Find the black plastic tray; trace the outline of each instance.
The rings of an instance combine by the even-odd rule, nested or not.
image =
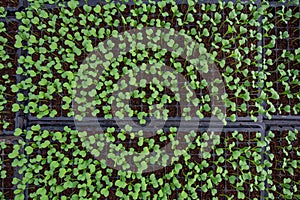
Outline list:
[[[287,144],[282,142],[284,138],[283,136],[284,132],[297,130],[298,132],[298,138],[293,142],[299,142],[300,136],[299,138],[300,129],[300,125],[299,123],[296,125],[281,125],[279,124],[275,125],[267,126],[266,134],[268,134],[272,131],[275,135],[275,138],[272,139],[273,143],[269,144],[271,148],[275,148],[276,144],[281,145],[287,146]],[[289,155],[288,156],[284,155],[281,154],[280,150],[275,150],[275,157],[273,160],[271,169],[276,168],[277,161],[278,162],[282,162],[281,158],[282,159],[289,157],[288,158],[292,157],[291,159],[293,159],[293,155],[292,156],[291,151],[288,151]],[[274,171],[271,177],[272,177],[272,179],[279,176],[280,178],[281,183],[283,183],[284,177],[285,179],[286,174],[281,174],[281,172],[278,172],[274,173]],[[264,198],[268,197],[268,192],[267,192],[270,188],[271,187],[266,181],[266,189]],[[293,177],[297,180],[299,180],[300,176],[300,174],[296,172],[295,172]],[[276,187],[276,190],[282,190],[282,188],[278,183],[274,183]],[[273,194],[278,196],[274,196],[278,199],[283,199],[283,197],[279,197],[277,193],[277,192]],[[267,155],[264,159],[268,160],[270,159]],[[295,194],[299,194],[299,190],[298,192],[294,193]],[[292,143],[293,147],[295,144]],[[292,198],[294,199],[295,198],[296,200],[296,197]],[[297,143],[296,147],[298,147]],[[288,175],[289,177],[292,175]],[[291,187],[292,189],[292,185],[290,185]],[[287,170],[287,168],[284,169]],[[276,157],[277,154],[277,159]]]
[[[51,129],[62,128],[65,126],[75,127],[74,118],[64,117],[57,117],[55,118],[47,117],[40,119],[39,119],[35,117],[30,117],[29,115],[29,117],[25,119],[25,125],[30,127],[30,126],[38,124],[47,129]],[[238,128],[242,126],[245,126],[249,128],[254,127],[260,126],[260,128],[264,129],[264,123],[260,122],[255,123],[247,120],[241,120],[234,122],[232,122],[228,120],[226,126],[225,124],[224,128]],[[209,126],[213,127],[213,123],[210,125],[210,118],[199,119],[197,118],[193,118],[184,124],[183,127],[187,127],[190,125],[199,124],[199,127],[207,127]],[[90,121],[87,121],[87,125],[91,125],[95,124],[95,120],[99,122],[101,126],[107,127],[114,126],[114,124],[113,120],[101,118],[91,118]],[[180,122],[180,118],[169,118],[167,122],[165,123],[169,126],[173,126],[172,125],[176,126]],[[133,120],[139,120],[136,118],[126,118],[122,120],[120,120],[119,119],[120,123],[125,124],[129,121]]]
[[[0,18],[0,21],[6,23],[6,27],[9,25],[7,24],[11,22],[15,22],[19,25],[20,25],[20,21],[15,19],[14,17],[9,16],[5,18]],[[18,59],[20,57],[21,53],[21,52],[18,48],[18,50],[13,53],[15,54],[9,53],[7,54],[13,57],[11,58]],[[14,119],[14,122],[11,122],[12,126],[15,128],[19,127],[18,124],[17,120],[16,120],[19,113],[20,112],[17,112]],[[3,134],[6,135],[11,135],[13,132],[13,130],[3,130]],[[13,78],[15,79],[15,83],[18,83],[19,79],[19,75],[15,74],[12,74]],[[12,69],[16,69],[15,65],[14,67],[13,65]],[[8,85],[7,85],[9,88],[12,83]],[[10,35],[13,37],[16,35]]]
[[[9,195],[13,197],[14,197],[14,190],[17,189],[15,185],[12,184],[13,178],[15,178],[22,179],[23,175],[18,173],[20,167],[14,167],[13,170],[13,175],[11,176],[7,175],[7,178],[12,181],[9,183],[5,182],[4,184],[4,179],[1,179],[1,185],[0,190],[3,194],[4,199],[10,200],[8,199],[15,199],[13,198],[9,198]],[[19,140],[24,140],[20,137],[8,136],[0,136],[0,142],[5,142],[5,144],[9,145],[13,145],[18,143]],[[2,170],[4,167],[4,169],[8,167],[11,168],[12,160],[14,159],[8,159],[8,154],[11,152],[5,152],[4,150],[0,150],[0,156],[1,156],[0,160],[3,161],[4,159],[9,160],[9,163],[6,163],[5,166],[3,162],[2,166]],[[21,148],[19,153],[23,153],[25,149]]]

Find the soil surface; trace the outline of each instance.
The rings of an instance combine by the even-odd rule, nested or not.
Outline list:
[[[4,120],[4,121],[9,123],[8,127],[4,130],[13,131],[15,127],[14,121],[15,115],[16,114],[12,112],[12,106],[16,101],[15,92],[14,94],[11,90],[11,85],[15,84],[16,82],[16,70],[18,63],[17,61],[18,57],[16,49],[14,47],[15,40],[15,36],[18,30],[18,23],[14,21],[10,21],[10,22],[5,23],[6,32],[4,32],[0,33],[0,35],[8,41],[4,48],[9,58],[5,60],[1,59],[0,58],[0,63],[6,66],[2,69],[0,69],[0,76],[2,77],[6,75],[7,76],[8,76],[7,80],[1,78],[0,81],[0,85],[2,85],[6,87],[6,89],[4,93],[4,97],[7,101],[4,105],[3,104],[4,108],[0,113],[0,121]],[[0,124],[0,132],[2,132],[4,128],[2,124]],[[9,67],[9,62],[12,66],[13,67]],[[6,81],[9,80],[9,82]]]
[[[0,6],[3,7],[18,7],[19,3],[19,0],[3,0],[0,2]]]

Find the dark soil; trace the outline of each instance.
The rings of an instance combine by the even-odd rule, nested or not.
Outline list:
[[[5,172],[6,170],[6,178],[2,179],[0,183],[0,188],[3,189],[3,194],[5,199],[14,199],[14,193],[13,193],[15,188],[13,184],[12,183],[14,176],[14,170],[12,166],[11,165],[13,161],[12,159],[8,158],[8,154],[12,152],[13,150],[13,145],[11,144],[7,144],[7,146],[4,150],[0,151],[2,156],[1,160],[3,161],[2,168]]]
[[[283,180],[289,178],[293,181],[288,185],[291,187],[291,191],[293,191],[292,187],[296,186],[297,190],[300,188],[297,182],[300,178],[300,172],[298,168],[294,169],[294,175],[290,174],[286,169],[283,169],[283,165],[284,159],[291,160],[287,162],[289,167],[290,165],[290,161],[297,160],[299,160],[300,158],[297,154],[297,150],[299,146],[299,135],[297,136],[295,141],[293,142],[292,143],[292,150],[288,151],[288,155],[285,154],[283,150],[284,148],[286,149],[289,145],[285,138],[289,135],[287,130],[273,130],[271,131],[275,134],[275,138],[271,141],[270,147],[271,147],[270,153],[275,154],[272,167],[270,168],[272,171],[272,179],[275,183],[274,184],[276,187],[276,192],[271,191],[274,195],[275,196],[281,196],[278,194],[283,194]]]
[[[286,24],[281,20],[281,16],[275,13],[282,9],[279,7],[274,8],[269,8],[268,12],[272,13],[274,17],[270,19],[270,23],[274,23],[275,27],[270,29],[268,32],[268,36],[276,36],[275,47],[270,50],[272,50],[271,55],[266,55],[266,59],[270,59],[273,61],[273,65],[268,65],[268,71],[271,74],[267,76],[267,81],[273,82],[273,89],[279,93],[279,101],[271,100],[276,108],[276,112],[272,115],[297,115],[292,108],[299,102],[297,98],[295,98],[299,90],[298,91],[299,86],[296,84],[290,82],[290,79],[286,81],[292,89],[291,94],[295,97],[289,98],[286,93],[285,87],[283,85],[283,81],[279,80],[281,76],[277,68],[279,64],[284,64],[286,70],[297,70],[298,63],[297,65],[287,59],[282,58],[283,52],[285,50],[294,53],[295,49],[299,48],[300,45],[299,40],[299,20],[293,16]],[[299,12],[299,6],[290,6],[283,9],[286,10],[291,9],[293,15]],[[284,31],[288,31],[289,37],[285,39],[280,39],[279,37],[281,33],[286,32]],[[291,111],[289,112],[284,111],[283,108],[286,104],[291,106]],[[267,36],[264,40],[264,46],[270,43],[271,39]],[[282,104],[282,108],[278,107]]]
[[[6,79],[10,81],[8,84],[5,79],[0,78],[0,84],[4,86],[6,86],[6,91],[4,92],[4,96],[7,101],[7,102],[4,106],[4,110],[0,111],[0,120],[3,120],[9,123],[9,126],[5,129],[10,131],[14,130],[15,126],[14,123],[15,113],[12,112],[12,106],[16,101],[15,95],[11,90],[11,85],[15,84],[16,82],[16,66],[18,65],[17,60],[18,58],[17,53],[15,47],[14,49],[15,38],[14,38],[17,32],[18,28],[18,23],[14,21],[9,21],[11,22],[5,23],[6,32],[4,32],[0,33],[0,35],[8,40],[5,49],[10,58],[6,60],[5,61],[1,59],[0,61],[5,67],[6,68],[0,70],[0,76],[8,75],[8,79]],[[4,128],[2,124],[0,124],[0,132],[2,132]],[[10,64],[11,62],[12,66],[10,69],[8,66],[9,62]]]
[[[0,2],[0,6],[3,7],[17,7],[19,4],[19,0],[3,0]]]
[[[181,185],[186,185],[189,179],[185,176],[190,172],[197,173],[194,169],[189,169],[188,164],[192,163],[196,164],[201,162],[202,158],[199,157],[199,147],[190,151],[191,158],[185,162],[181,156],[178,161],[171,165],[161,169],[154,172],[144,173],[142,177],[150,177],[150,175],[154,173],[157,178],[164,178],[164,184],[168,183],[171,184],[172,180],[165,179],[165,176],[173,170],[176,163],[180,163],[183,167],[179,174],[176,176],[179,181]],[[224,195],[231,195],[235,194],[234,186],[227,181],[223,180],[222,182],[214,186],[215,189],[217,189],[217,196],[222,199]],[[72,161],[76,158],[83,158],[87,160],[94,157],[91,154],[87,153],[86,157],[78,156],[74,157],[70,151],[64,151],[60,149],[61,144],[52,140],[51,144]],[[199,172],[201,173],[214,173],[217,166],[214,161],[218,160],[218,156],[213,153],[213,157],[207,160],[209,167],[204,169]],[[254,138],[255,132],[241,132],[245,138],[243,143],[240,142],[238,148],[248,147],[247,141],[248,143],[254,140],[250,138]],[[221,143],[217,146],[222,148],[226,148],[225,141],[226,139],[229,143],[236,140],[232,138],[232,132],[222,133],[221,135]],[[95,171],[101,170],[103,175],[107,174],[110,178],[113,183],[114,184],[118,179],[117,171],[113,169],[111,173],[107,172],[107,170],[103,170],[101,167],[96,165],[97,170]],[[219,164],[223,169],[227,169],[231,175],[242,173],[238,170],[234,170],[231,165],[232,164],[225,162],[227,163]],[[65,189],[61,194],[69,197],[73,194],[78,194],[80,190],[76,189]],[[48,149],[47,148],[41,149],[30,156],[35,159],[36,155],[40,155],[45,158],[47,157],[47,153]],[[160,187],[156,188],[155,189],[150,183],[147,187],[146,191],[151,191],[150,198],[159,191]],[[181,190],[172,190],[168,198],[177,198]],[[207,197],[211,196],[210,191],[204,192],[199,190],[197,192],[199,197]],[[34,184],[29,184],[29,193],[34,193],[38,187],[42,187]],[[49,170],[50,164],[45,164],[39,174],[43,174],[47,170]],[[110,199],[118,199],[115,194],[115,192],[112,188],[110,191]],[[130,178],[125,181],[132,184],[140,182],[138,179],[133,179]],[[255,191],[248,194],[252,197],[259,197],[259,191]],[[198,180],[194,183],[194,186],[202,186],[205,182]],[[64,180],[56,176],[57,184],[63,184]],[[125,195],[129,192],[127,187],[121,190]],[[257,173],[255,169],[251,168],[252,175],[255,175]],[[244,186],[246,194],[249,189],[246,183]],[[81,142],[77,142],[75,145],[81,149]],[[229,158],[231,156],[227,151],[225,158]],[[52,156],[52,160],[56,160],[56,156]],[[67,145],[70,141],[70,138],[66,141]],[[73,164],[72,168],[76,168],[76,164]],[[47,138],[44,140],[51,140],[51,137]],[[201,137],[201,132],[196,133]],[[45,187],[49,191],[50,193],[49,187]],[[78,177],[74,176],[73,178],[75,179]],[[255,145],[253,143],[253,148]]]
[[[171,25],[171,26],[179,30],[183,29],[187,31],[194,27],[198,31],[202,31],[204,27],[208,28],[211,32],[211,25],[207,22],[202,29],[196,23],[185,26],[179,28],[176,21],[174,20],[172,11],[172,7],[169,3],[163,10],[169,14],[165,17],[159,16],[157,17],[162,20],[167,20]],[[229,58],[227,63],[227,57],[231,54],[238,44],[238,42],[234,43],[231,42],[230,46],[231,48],[229,53],[218,50],[217,58],[220,60],[226,59],[226,65],[235,70],[236,61]],[[67,116],[68,110],[61,109],[62,102],[60,96],[54,100],[49,101],[50,107],[58,112],[58,116]],[[202,10],[200,4],[196,4],[195,7],[198,10],[193,15],[196,20],[201,19],[203,14],[205,13],[210,16],[213,16],[213,12],[206,10]],[[215,38],[210,36],[202,39],[205,46],[209,51],[215,50],[211,48],[211,44]],[[225,34],[229,25],[226,21],[219,31],[224,38],[230,38],[234,35],[230,34]],[[134,7],[127,6],[123,14],[125,18],[129,16],[138,20],[140,16],[134,16],[129,12],[136,8]],[[55,69],[53,71],[54,76],[53,79],[57,78],[63,83],[68,81],[62,78],[60,73],[57,73]],[[32,29],[34,34],[42,38],[42,31],[38,30],[38,28],[33,25]],[[188,11],[188,7],[183,4],[178,6],[180,12],[184,14]],[[258,43],[255,39],[249,38],[245,45],[249,47],[254,44]],[[240,98],[238,98],[236,102],[239,107],[242,103],[246,103],[248,105],[252,105],[255,103],[247,102]],[[247,112],[238,111],[234,113],[242,117],[247,116],[250,114]],[[243,82],[251,78],[251,76],[245,77],[237,73],[235,76],[241,78]],[[222,19],[227,17],[231,9],[226,8],[222,16]],[[86,55],[78,57],[74,57],[78,64],[80,64]],[[101,40],[95,38],[91,38],[95,47]],[[70,66],[70,64],[65,62],[63,69],[66,70],[70,70]],[[58,18],[57,23],[56,29],[59,30],[62,19]],[[95,27],[97,32],[101,27],[109,28],[102,22],[99,27]],[[64,44],[63,39],[57,45],[65,48],[69,48]],[[81,8],[77,8],[75,13],[79,15],[84,10]],[[201,91],[197,91],[197,94],[204,96],[208,91],[203,90],[201,94]],[[52,55],[54,55],[60,59],[63,59],[62,56],[55,51]],[[170,111],[172,115],[178,114],[174,107]],[[250,13],[247,5],[243,8],[243,12]],[[245,55],[252,60],[254,57],[252,52],[250,52],[249,55]],[[51,12],[54,14],[59,14],[59,10],[56,9]],[[254,106],[246,106],[250,109],[255,112]],[[40,55],[34,55],[34,60],[38,60]],[[152,14],[148,16],[154,19],[158,18]],[[44,46],[45,48],[49,49],[49,44],[45,43]],[[203,116],[208,117],[211,115],[205,112]],[[78,48],[82,48],[81,43],[76,44]],[[256,30],[257,27],[248,27],[249,29]],[[53,34],[59,37],[58,30]],[[100,110],[99,115],[103,116],[105,114]],[[36,85],[39,80],[38,79],[33,81]],[[229,111],[228,116],[235,112]],[[73,34],[70,29],[67,34]],[[100,15],[92,11],[92,12],[96,16]],[[234,27],[238,30],[237,35],[239,32],[239,27]],[[89,26],[94,27],[93,24],[88,24]],[[228,94],[234,91],[226,91]],[[76,69],[71,69],[72,71],[76,72]],[[50,27],[46,23],[46,28]],[[80,28],[81,26],[80,24],[76,25]],[[225,69],[220,69],[218,70],[222,71]],[[259,91],[255,91],[257,95]],[[99,106],[102,107],[105,103]],[[147,25],[148,21],[144,23]],[[166,59],[166,65],[168,62]],[[186,74],[186,71],[182,72]],[[231,85],[232,83],[226,83]],[[68,95],[65,92],[64,95]],[[159,10],[156,12],[159,13]],[[251,67],[248,69],[251,70]]]

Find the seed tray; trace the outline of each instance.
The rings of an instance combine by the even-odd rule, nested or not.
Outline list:
[[[15,113],[12,112],[12,106],[16,101],[16,97],[14,92],[12,92],[11,85],[15,84],[18,80],[18,75],[16,75],[16,66],[18,66],[18,59],[20,55],[20,50],[14,49],[15,35],[17,34],[18,30],[19,21],[18,21],[10,17],[5,18],[7,19],[0,19],[0,23],[4,23],[4,27],[6,28],[6,31],[1,33],[1,36],[7,40],[6,46],[4,49],[8,58],[4,60],[4,56],[0,59],[0,63],[5,67],[2,69],[0,69],[0,75],[3,76],[0,80],[0,84],[5,87],[6,90],[3,92],[4,98],[7,102],[3,105],[4,107],[3,111],[0,111],[0,118],[5,121],[9,123],[8,127],[5,129],[1,123],[0,128],[0,132],[7,134],[15,129]],[[7,66],[11,63],[11,67]],[[4,76],[7,76],[5,80]]]
[[[241,99],[236,99],[233,94],[230,93],[229,95],[233,95],[234,100],[233,101],[238,105],[242,105],[240,104],[244,103],[248,104],[246,106],[248,111],[244,112],[234,112],[232,113],[237,115],[237,120],[249,120],[249,121],[253,120],[250,116],[249,118],[250,112],[250,110],[256,111],[255,105],[254,107],[253,104],[248,102],[245,102]],[[55,97],[56,101],[51,101],[46,103],[51,105],[52,109],[57,110],[58,114],[57,115],[57,117],[63,116],[61,117],[66,117],[67,115],[67,111],[60,111],[59,108],[60,108],[62,104],[59,102],[63,102],[61,100],[61,94],[57,94],[59,95],[55,95]],[[258,95],[258,91],[255,92],[250,94],[254,97],[255,97]],[[40,79],[39,77],[35,77],[38,79],[34,80],[35,84],[38,84],[38,82]],[[42,36],[43,32],[42,30],[41,32],[37,32],[36,34]],[[174,108],[174,112],[178,112],[178,107]],[[258,116],[258,120],[261,121],[261,116]],[[201,91],[199,92],[202,92],[202,95],[207,93]],[[54,105],[52,104],[58,104],[56,105],[52,106]],[[34,26],[33,29],[34,30],[35,30]],[[67,94],[62,94],[65,95]],[[239,76],[238,74],[237,76]],[[103,106],[102,104],[101,106]],[[258,42],[259,44],[259,41]],[[34,115],[33,116],[34,118]]]
[[[79,0],[79,6],[82,6],[86,4],[91,6],[95,6],[99,4],[106,4],[107,2],[103,0]],[[49,9],[55,8],[59,6],[58,4],[67,4],[68,0],[56,0],[56,3],[54,4],[50,4],[46,3],[41,7],[46,8],[51,8]],[[216,4],[220,2],[217,0],[200,0],[196,3],[203,4],[201,3],[212,4]],[[120,1],[122,0],[116,0],[115,3],[119,3],[129,5],[134,5],[134,1],[130,0]],[[249,3],[249,1],[247,0],[225,0],[222,2],[226,2],[226,3],[230,2],[237,3],[237,2],[247,4],[245,3]],[[176,0],[174,1],[178,4],[186,4],[189,2],[186,0]],[[251,0],[250,2],[255,3],[259,5],[261,1],[259,0]],[[144,5],[145,4],[149,4],[149,1],[147,0],[143,0]],[[152,1],[151,3],[153,3]]]
[[[0,192],[2,192],[1,197],[8,200],[14,199],[14,190],[17,190],[16,186],[12,183],[14,178],[22,179],[23,175],[18,172],[20,168],[21,167],[12,167],[12,165],[13,159],[9,158],[8,156],[13,150],[13,145],[18,143],[19,140],[24,140],[20,137],[8,136],[0,136],[0,143],[4,142],[6,144],[6,148],[4,149],[0,149],[1,172],[6,170],[6,178],[1,178],[0,187]],[[24,149],[20,149],[20,153],[22,153]]]
[[[266,195],[273,195],[277,199],[285,199],[289,198],[294,199],[298,199],[300,194],[299,192],[299,188],[300,172],[299,167],[295,167],[292,163],[294,162],[299,163],[300,159],[299,153],[299,149],[300,135],[299,137],[300,129],[300,125],[289,126],[283,125],[275,125],[268,128],[266,134],[270,134],[272,133],[276,136],[271,140],[269,153],[273,154],[272,159],[270,155],[265,159],[269,159],[270,162],[272,162],[272,166],[267,169],[272,170],[272,172],[268,178],[270,180],[274,183],[268,182],[266,191]],[[289,141],[286,139],[291,137],[296,137]],[[289,179],[291,181],[284,182]],[[290,133],[294,133],[291,136]]]
[[[256,142],[252,140],[256,137],[255,135],[258,131],[263,136],[263,130],[260,124],[253,125],[248,125],[244,126],[239,124],[232,125],[232,123],[230,128],[223,128],[221,135],[221,140],[227,137],[231,137],[230,134],[235,131],[237,131],[243,135],[244,141],[237,142],[237,146],[240,148],[250,146],[248,145],[255,147]],[[236,192],[232,189],[232,185],[228,182],[224,181],[217,186],[213,186],[217,189],[221,196],[225,194],[228,195]],[[187,184],[188,178],[182,175],[190,171],[184,161],[181,158],[177,163],[181,163],[183,166],[183,171],[175,177],[183,184]],[[212,163],[219,157],[214,152],[211,159],[206,158],[211,166],[210,166],[199,173],[207,173],[211,171],[211,169],[214,173],[216,169],[216,165]],[[202,158],[197,150],[193,149],[188,151],[191,156],[190,162],[197,162],[202,160],[205,158]],[[174,166],[172,165],[157,171],[153,172],[158,177],[162,177],[170,172]],[[245,187],[245,195],[248,195],[252,197],[260,197],[261,190],[257,190],[256,192],[250,192],[246,185],[242,185]],[[208,197],[210,196],[209,192],[205,192],[198,189],[197,191],[198,197]],[[231,168],[230,165],[225,164],[221,166],[225,169],[229,170],[229,173],[235,174],[236,171]],[[113,173],[110,177],[113,182],[117,181],[119,179],[117,175],[115,170],[113,170]],[[27,192],[30,194],[34,193],[38,186],[29,185],[30,190]],[[61,195],[68,195],[73,192],[77,193],[77,189],[70,191],[67,188]],[[177,198],[181,191],[176,189],[176,190],[172,192],[171,197]],[[201,136],[207,129],[202,127],[197,132],[197,136]],[[156,194],[159,188],[148,188],[147,191],[153,191],[150,193]],[[40,150],[36,152],[37,155],[44,155],[45,152],[42,147]],[[59,183],[64,184],[65,180],[55,177]],[[205,183],[200,181],[195,183],[195,186],[199,184],[201,186],[205,185]],[[224,154],[225,157],[229,157],[231,156],[229,152]],[[252,165],[251,168],[254,176],[256,172]],[[56,130],[50,130],[50,135],[56,132]],[[220,142],[220,148],[224,147],[224,143]],[[143,176],[148,177],[153,173],[148,173]],[[112,197],[116,197],[115,196],[114,192],[111,193]],[[31,156],[28,158],[34,158],[35,153]],[[71,156],[70,159],[73,159],[72,155],[66,155],[67,157]],[[134,143],[129,144],[133,147],[135,147]],[[61,149],[60,152],[65,153],[64,150]],[[52,141],[54,142],[50,144],[55,144],[58,142]],[[41,170],[42,171],[47,169],[47,166],[45,165],[46,168]],[[44,187],[42,184],[38,187]],[[136,181],[133,179],[131,180],[127,180],[130,181]],[[90,158],[91,154],[87,156]],[[113,192],[114,188],[111,189]]]
[[[287,23],[283,22],[277,12],[284,8],[278,5],[268,8],[268,12],[274,16],[265,23],[273,23],[274,27],[267,32],[264,29],[263,40],[263,46],[267,45],[271,43],[270,35],[276,36],[274,48],[270,48],[269,52],[264,51],[264,57],[268,63],[264,64],[268,67],[266,71],[267,75],[266,83],[270,84],[272,81],[273,85],[263,88],[272,104],[276,107],[271,114],[272,117],[287,116],[293,118],[293,116],[299,116],[300,105],[299,96],[299,91],[300,87],[295,80],[299,80],[299,63],[295,58],[294,60],[290,59],[289,54],[295,54],[295,50],[300,47],[299,33],[300,35],[300,20],[294,17],[292,17]],[[300,4],[284,7],[285,12],[289,9],[291,9],[293,15],[300,12]],[[271,93],[267,91],[270,89],[274,89],[278,94],[278,98],[271,98]],[[270,103],[265,104],[267,110],[271,108]],[[282,37],[284,32],[288,33],[289,37]],[[284,85],[288,83],[288,87]]]
[[[235,131],[242,134],[244,139],[243,141],[237,141],[236,144],[238,148],[241,148],[250,146],[253,148],[258,144],[253,140],[256,136],[255,135],[258,131],[263,137],[264,131],[260,125],[257,125],[255,128],[253,124],[251,130],[246,126],[241,126],[234,128],[226,128],[222,129],[220,145],[217,145],[217,147],[225,148],[227,146],[225,142],[225,138],[230,138],[232,133]],[[215,177],[217,168],[220,167],[225,170],[229,171],[228,176],[232,175],[236,176],[240,173],[238,169],[234,169],[229,163],[216,164],[215,162],[222,156],[228,159],[232,156],[230,152],[226,150],[224,154],[218,156],[213,149],[212,157],[207,160],[209,166],[200,171],[201,174],[206,173],[210,174],[211,172]],[[234,185],[227,180],[223,179],[222,181],[215,186],[213,186],[217,191],[217,196],[222,199],[226,195],[231,196],[232,194],[235,198],[237,195],[237,191],[234,187]],[[260,199],[264,192],[259,189],[255,189],[251,193],[246,185],[243,185],[244,189],[244,193],[247,197],[256,198]],[[197,189],[198,198],[205,199],[209,199],[213,198],[212,194],[201,189]],[[195,150],[190,151],[191,156],[191,162],[196,161],[200,164],[204,158],[199,157],[199,153]],[[255,167],[249,161],[248,165],[251,172],[254,176],[260,172],[256,172]],[[207,184],[206,181],[200,181],[198,184],[202,187]],[[236,141],[233,139],[229,139],[228,142]]]

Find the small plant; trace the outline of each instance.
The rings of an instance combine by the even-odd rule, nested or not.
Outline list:
[[[254,2],[236,2],[200,3],[192,1],[182,4],[167,0],[157,2],[150,0],[147,4],[140,0],[134,1],[132,5],[125,1],[119,2],[107,1],[94,6],[74,0],[63,3],[56,0],[28,1],[29,6],[14,13],[20,23],[17,30],[10,30],[8,15],[14,14],[0,7],[0,74],[0,129],[13,129],[15,135],[27,140],[16,143],[7,158],[13,159],[12,167],[18,167],[18,173],[24,176],[13,180],[15,198],[24,200],[26,188],[29,198],[36,199],[95,199],[104,198],[145,199],[167,199],[171,198],[186,199],[234,199],[261,198],[261,190],[265,190],[269,199],[279,198],[288,199],[298,198],[299,182],[294,176],[299,173],[299,151],[296,131],[289,131],[278,141],[274,134],[268,130],[263,136],[259,131],[250,133],[245,130],[226,132],[227,128],[218,137],[212,132],[200,130],[186,133],[179,127],[156,127],[149,137],[145,137],[146,131],[137,131],[128,124],[123,127],[103,127],[103,135],[96,131],[76,131],[67,126],[62,130],[46,130],[40,125],[14,129],[14,123],[4,116],[24,113],[30,120],[35,118],[42,119],[61,117],[73,117],[79,121],[86,117],[96,117],[106,121],[133,119],[136,124],[146,128],[153,120],[159,119],[167,122],[175,116],[190,122],[194,111],[200,122],[206,121],[213,115],[223,120],[223,123],[248,120],[263,123],[266,117],[270,119],[275,115],[297,115],[299,111],[299,72],[297,68],[300,61],[300,50],[297,46],[299,10],[284,6],[273,8],[269,2],[263,1],[258,5]],[[151,29],[142,34],[126,35],[132,44],[113,43],[124,31],[152,27],[163,28],[177,34],[183,34],[199,43],[200,53],[207,53],[218,69],[222,79],[209,80],[210,64],[198,59],[189,59],[198,53],[188,45],[180,47],[180,41],[168,34],[162,38]],[[168,65],[185,78],[187,83],[181,85],[174,74],[168,71],[164,65]],[[222,112],[220,107],[213,104],[214,97],[225,103],[226,113]],[[187,149],[180,149],[179,138],[183,135],[188,145]],[[7,178],[7,172],[3,167],[4,159],[1,163],[1,178]],[[149,173],[144,173],[159,164],[165,168]],[[142,72],[155,77],[150,81],[138,75]],[[166,44],[148,47],[142,41]],[[103,74],[89,70],[103,67]],[[14,51],[22,52],[20,57],[13,58]],[[90,56],[95,51],[105,59],[99,61],[98,55]],[[226,89],[226,94],[218,97],[221,88]],[[79,104],[74,117],[73,103]],[[187,105],[180,104],[183,97],[187,100]],[[129,171],[133,165],[137,168],[137,172]],[[74,87],[82,89],[73,94]],[[233,193],[223,191],[227,186]],[[0,150],[6,149],[5,145],[1,143]],[[166,48],[172,48],[174,52],[168,52]],[[213,151],[204,151],[211,146]],[[276,177],[277,171],[283,178]],[[15,72],[19,78],[15,82]],[[289,158],[291,151],[294,157]]]

